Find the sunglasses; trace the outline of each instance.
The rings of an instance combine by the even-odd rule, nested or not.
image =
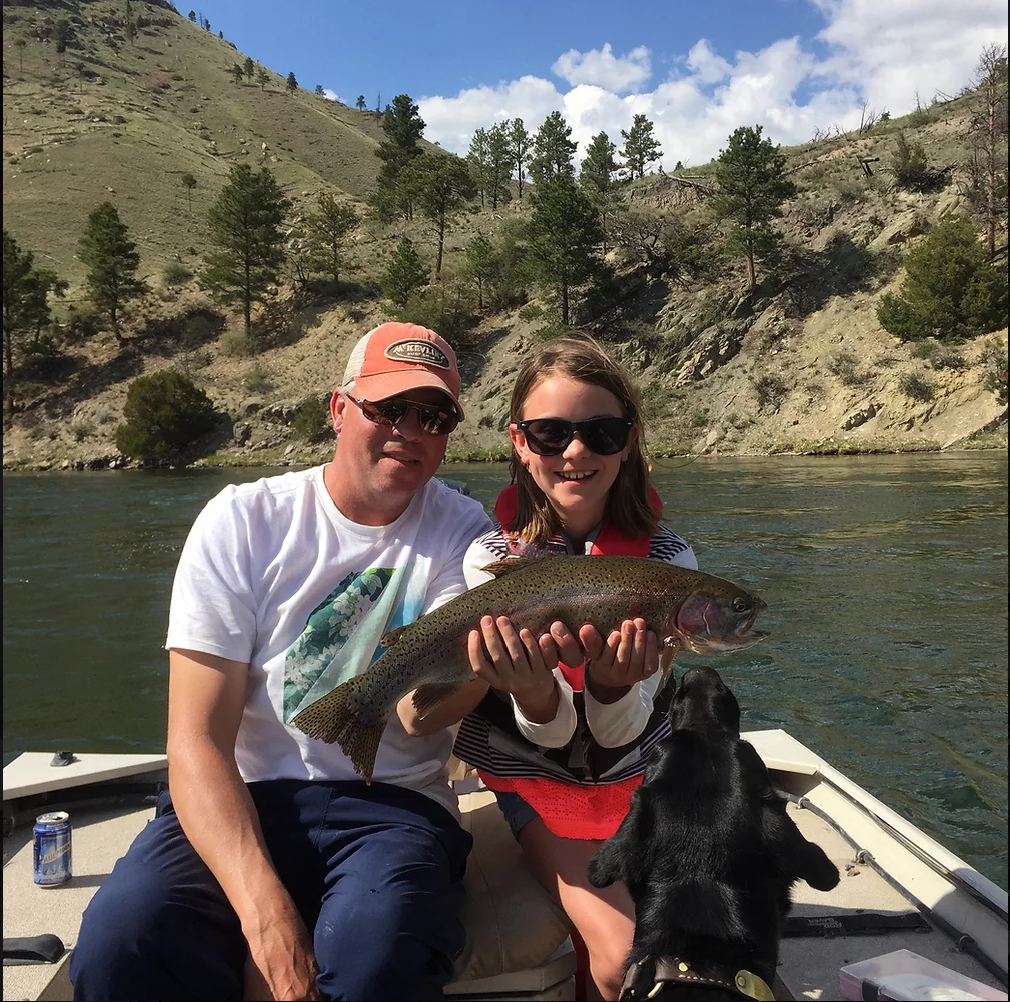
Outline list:
[[[576,422],[555,418],[541,418],[518,422],[517,427],[525,436],[527,444],[534,453],[543,456],[554,456],[563,453],[577,433],[587,449],[598,455],[612,455],[620,452],[626,447],[634,421],[628,418],[607,416]]]
[[[377,401],[359,400],[345,393],[345,397],[359,407],[364,417],[375,424],[394,428],[404,421],[410,411],[415,409],[421,431],[430,435],[447,435],[455,429],[460,421],[456,410],[447,410],[437,405],[424,404],[398,397],[392,397]]]

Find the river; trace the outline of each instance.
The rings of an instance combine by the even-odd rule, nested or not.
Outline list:
[[[1005,888],[1007,884],[1007,453],[962,453],[838,458],[765,458],[658,462],[653,473],[670,524],[693,544],[702,569],[737,580],[766,599],[771,639],[749,650],[714,662],[740,699],[746,728],[782,727]],[[167,670],[163,642],[172,573],[189,525],[204,502],[227,483],[251,480],[278,470],[4,474],[4,762],[21,750],[159,751],[164,749]],[[466,482],[472,495],[489,505],[507,476],[504,465],[447,466],[445,475]],[[689,654],[679,664],[699,663]]]

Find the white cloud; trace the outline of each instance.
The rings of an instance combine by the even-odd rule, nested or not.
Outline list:
[[[466,90],[453,97],[429,97],[418,100],[428,138],[457,153],[465,153],[474,130],[507,118],[522,117],[531,134],[553,110],[562,111],[579,145],[579,156],[593,135],[605,130],[618,147],[635,114],[647,114],[663,150],[662,164],[669,170],[679,161],[697,166],[718,155],[734,128],[761,123],[774,142],[790,145],[809,141],[817,131],[857,127],[865,100],[870,108],[900,116],[915,107],[916,93],[924,104],[938,91],[953,95],[969,82],[982,46],[1007,41],[1006,7],[1002,0],[961,0],[956,6],[947,0],[811,0],[825,16],[826,25],[815,39],[784,38],[756,52],[717,53],[706,39],[699,39],[687,52],[664,55],[679,70],[647,91],[634,89],[650,78],[651,53],[642,46],[619,58],[613,56],[610,44],[586,53],[567,51],[551,68],[571,86],[561,90],[550,80],[532,75]]]
[[[651,77],[651,60],[649,50],[643,45],[620,57],[614,57],[610,43],[606,43],[601,50],[593,50],[583,53],[571,48],[551,66],[552,72],[574,86],[583,85],[597,86],[616,93],[635,90]]]
[[[339,101],[340,99],[335,91],[329,88],[323,88],[323,95],[327,100],[334,101]]]

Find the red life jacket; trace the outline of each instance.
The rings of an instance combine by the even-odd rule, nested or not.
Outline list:
[[[516,792],[537,811],[547,828],[556,835],[567,838],[601,840],[613,836],[629,809],[631,794],[643,781],[640,775],[616,782],[588,785],[568,783],[546,778],[503,778],[477,770],[485,785],[496,792]],[[589,556],[606,555],[649,556],[651,537],[628,538],[606,521],[592,544]],[[514,523],[518,507],[518,490],[514,483],[501,492],[494,508],[496,519],[505,531]],[[557,667],[575,693],[584,690],[584,664],[572,667],[560,662]],[[662,504],[657,492],[650,486],[647,498],[658,515],[662,513]]]

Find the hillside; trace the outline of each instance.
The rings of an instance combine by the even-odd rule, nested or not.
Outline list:
[[[204,216],[236,159],[269,166],[300,212],[323,190],[360,204],[374,183],[381,120],[302,90],[289,97],[284,87],[285,67],[270,68],[268,82],[233,82],[231,67],[246,60],[233,46],[162,5],[133,3],[143,23],[132,43],[126,36],[120,2],[4,6],[4,226],[45,265],[72,281],[67,306],[81,303],[83,270],[74,253],[88,213],[100,200],[113,200],[137,243],[151,293],[130,307],[122,346],[109,334],[67,340],[60,370],[18,382],[18,409],[4,429],[4,469],[119,465],[113,440],[129,384],[138,375],[172,364],[194,377],[228,419],[213,443],[212,463],[305,462],[326,455],[330,444],[310,445],[291,426],[298,403],[330,393],[352,341],[389,315],[375,281],[404,228],[364,223],[356,231],[339,297],[324,291],[298,298],[281,288],[262,320],[267,348],[249,358],[238,347],[241,320],[209,302],[192,277],[177,286],[161,276],[172,261],[195,275],[206,247]],[[943,215],[963,209],[967,97],[876,126],[869,134],[832,135],[784,152],[799,194],[785,205],[786,260],[749,300],[740,263],[720,255],[701,277],[655,278],[627,246],[608,255],[618,277],[616,298],[591,326],[637,373],[643,388],[655,454],[886,451],[1006,445],[1006,406],[983,384],[1001,345],[1005,380],[1006,330],[952,349],[902,343],[881,329],[874,310],[880,294],[901,284],[900,257]],[[511,378],[547,328],[534,303],[479,319],[462,360],[469,419],[451,440],[459,458],[502,455]],[[708,168],[645,177],[626,188],[627,202],[650,217],[702,218]],[[947,185],[925,195],[904,193],[893,186],[886,168],[899,130],[924,147],[931,165],[947,168]],[[448,235],[447,268],[451,274],[466,240],[523,217],[528,208],[514,201],[497,213],[473,211]],[[69,16],[76,36],[63,61],[40,36],[60,16]],[[416,220],[405,228],[420,246],[431,247],[429,232]],[[191,204],[179,178],[188,171],[198,180]],[[66,305],[57,309],[68,337]]]

